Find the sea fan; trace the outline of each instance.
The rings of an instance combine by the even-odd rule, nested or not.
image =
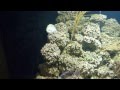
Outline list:
[[[81,19],[88,11],[78,11],[76,15],[75,21],[72,32],[71,39],[72,41],[73,39],[75,34],[77,30],[78,29],[76,29]]]

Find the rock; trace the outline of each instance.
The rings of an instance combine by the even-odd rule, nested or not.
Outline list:
[[[90,19],[91,21],[97,23],[97,22],[101,22],[104,23],[107,18],[107,16],[102,14],[93,14]]]
[[[58,33],[50,34],[49,33],[48,38],[51,43],[56,43],[59,48],[61,49],[65,47],[69,42],[70,41],[69,36],[69,34],[65,32],[56,32]]]
[[[56,62],[59,56],[60,56],[60,52],[61,52],[59,48],[56,44],[47,43],[41,50],[42,55],[45,57],[46,62],[52,63]]]
[[[62,53],[66,53],[72,56],[81,57],[79,56],[83,55],[83,53],[82,46],[76,41],[74,41],[70,43],[64,48],[64,52]]]
[[[75,34],[75,39],[74,40],[78,42],[80,45],[82,43],[84,38],[83,35],[79,34]]]
[[[99,64],[100,66],[103,60],[102,57],[94,52],[92,52],[86,51],[84,54],[84,60],[93,65],[94,67],[94,68],[99,66]]]
[[[83,50],[88,51],[94,51],[101,48],[101,42],[98,40],[94,38],[86,36],[85,35],[82,43],[83,49]]]
[[[68,29],[67,25],[62,22],[61,22],[57,24],[55,24],[56,29],[58,29],[56,30],[60,32],[64,32],[68,33]]]
[[[62,54],[59,59],[59,66],[61,66],[61,70],[60,68],[61,71],[72,70],[79,68],[79,64],[80,66],[79,62],[79,58],[70,56],[71,55],[66,54]]]
[[[114,72],[113,71],[108,68],[110,67],[104,66],[100,66],[102,67],[98,68],[97,73],[98,77],[102,79],[108,78],[111,79],[114,77]]]
[[[85,24],[84,25],[82,31],[83,36],[93,37],[94,38],[99,40],[100,38],[100,28],[98,24],[92,23],[87,23]]]
[[[102,28],[102,31],[108,35],[112,37],[120,37],[120,26],[116,19],[110,19],[106,20],[105,24]]]

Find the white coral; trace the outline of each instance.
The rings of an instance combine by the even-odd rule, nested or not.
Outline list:
[[[91,16],[90,20],[99,21],[103,22],[104,21],[107,19],[107,16],[102,14],[95,14]]]
[[[56,27],[52,24],[49,24],[46,29],[46,31],[49,35],[50,34],[57,32],[57,31]]]

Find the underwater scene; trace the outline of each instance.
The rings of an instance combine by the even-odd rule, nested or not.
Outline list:
[[[56,22],[55,24],[49,23],[48,24],[46,28],[47,38],[47,42],[40,50],[40,55],[42,55],[44,59],[43,58],[43,63],[39,64],[38,69],[39,67],[39,71],[37,74],[36,79],[119,79],[120,77],[120,24],[117,18],[110,18],[105,14],[102,13],[106,11],[99,11],[99,13],[92,13],[92,11],[57,11],[58,15],[56,19],[55,17]]]

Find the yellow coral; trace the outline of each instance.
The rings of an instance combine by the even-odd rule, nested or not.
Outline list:
[[[71,39],[72,40],[75,34],[76,30],[77,27],[81,19],[86,13],[88,11],[78,11],[75,18],[75,22],[73,27]]]

